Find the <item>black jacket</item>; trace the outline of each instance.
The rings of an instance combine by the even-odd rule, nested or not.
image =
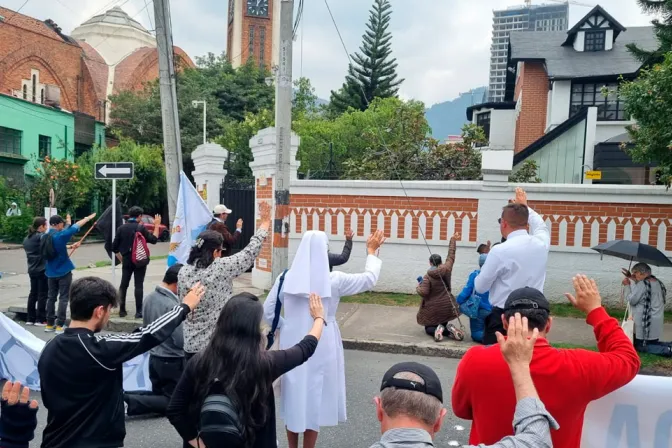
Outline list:
[[[42,257],[40,241],[44,234],[37,232],[26,237],[23,242],[24,249],[26,253],[28,266],[28,273],[31,275],[36,275],[45,272],[46,266],[46,262]]]
[[[87,329],[77,328],[67,328],[64,334],[57,336],[48,343],[43,350],[38,363],[43,403],[48,412],[47,421],[42,440],[42,448],[121,448],[126,434],[123,395],[123,363],[151,349],[165,341],[184,320],[189,312],[189,307],[182,303],[145,328],[141,328],[130,334],[116,335],[98,335]]]
[[[122,255],[122,257],[127,258],[131,256],[132,247],[136,232],[140,232],[149,244],[155,244],[158,242],[158,238],[151,233],[142,225],[136,222],[129,222],[124,224],[117,229],[112,246],[112,250],[114,253],[118,253]]]

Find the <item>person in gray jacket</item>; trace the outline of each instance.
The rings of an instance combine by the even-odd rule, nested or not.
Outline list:
[[[387,371],[382,382],[380,396],[375,398],[378,419],[381,423],[382,438],[370,448],[427,448],[435,446],[433,441],[435,434],[439,432],[447,410],[441,406],[443,401],[441,383],[435,372],[427,366],[414,362],[398,363]],[[477,448],[552,448],[551,429],[558,429],[558,424],[547,411],[538,396],[531,377],[529,367],[538,333],[536,328],[528,340],[528,320],[518,313],[510,319],[507,339],[497,332],[497,338],[503,355],[510,369],[518,402],[513,421],[515,435],[506,437],[493,445],[486,446],[481,444]],[[476,448],[470,445],[463,448]]]
[[[165,415],[171,397],[184,369],[185,365],[183,345],[183,328],[181,324],[164,343],[150,350],[149,374],[152,385],[152,392],[128,392],[124,394],[127,415],[131,416],[151,414]],[[178,281],[178,274],[183,265],[175,264],[168,269],[164,275],[163,282],[143,300],[143,325],[147,326],[181,303],[177,295]]]

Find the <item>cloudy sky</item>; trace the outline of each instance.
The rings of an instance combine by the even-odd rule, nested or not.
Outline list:
[[[405,80],[400,92],[403,97],[421,100],[430,105],[455,98],[460,93],[487,83],[493,9],[501,9],[524,2],[515,0],[391,0],[393,11],[391,25],[394,55],[399,63],[398,72]],[[304,20],[295,47],[294,77],[302,75],[310,78],[320,97],[328,100],[330,90],[339,88],[343,81],[348,61],[328,14],[324,0],[307,0],[304,9]],[[220,53],[226,48],[226,32],[227,0],[171,0],[175,44],[183,48],[193,57],[209,52]],[[150,0],[30,0],[20,12],[44,20],[51,18],[67,33],[93,15],[119,4],[130,15],[151,30],[149,11],[153,24],[153,8]],[[372,0],[328,0],[348,50],[353,53],[360,45]],[[635,0],[601,0],[600,5],[625,26],[648,25],[651,19],[640,12]],[[570,27],[589,11],[591,7],[570,4]],[[16,10],[23,4],[25,0],[0,0],[1,5]],[[576,3],[595,5],[595,0],[582,0]]]

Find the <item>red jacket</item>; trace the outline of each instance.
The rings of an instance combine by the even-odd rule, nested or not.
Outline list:
[[[600,398],[629,383],[637,375],[640,365],[640,359],[629,339],[621,329],[617,320],[609,316],[603,307],[591,312],[587,317],[587,323],[593,327],[600,353],[579,349],[558,349],[551,347],[546,339],[539,338],[536,343],[530,368],[532,377],[540,398],[549,412],[559,423],[560,429],[552,433],[553,447],[558,448],[579,448],[585,411],[589,402]],[[459,418],[473,420],[469,443],[475,445],[482,443],[486,445],[494,444],[506,436],[514,434],[512,424],[516,402],[515,394],[510,372],[498,345],[474,347],[467,352],[459,364],[452,392],[452,405],[454,413]]]

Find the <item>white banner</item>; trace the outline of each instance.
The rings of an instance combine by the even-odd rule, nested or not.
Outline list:
[[[40,354],[46,343],[0,312],[0,378],[12,381],[19,381],[33,390],[40,390],[39,376],[37,366]],[[125,363],[123,367],[124,390],[131,391],[148,391],[152,389],[149,377],[148,365],[149,355],[143,354]]]
[[[672,378],[638,375],[631,383],[603,398],[590,404],[585,414],[581,448],[672,448]]]

